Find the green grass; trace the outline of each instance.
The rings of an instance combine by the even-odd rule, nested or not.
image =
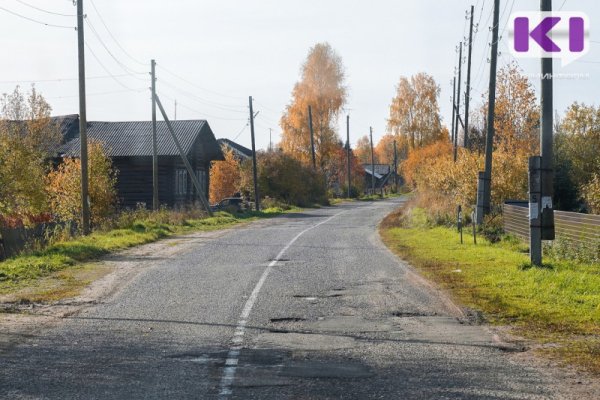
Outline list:
[[[564,344],[554,353],[559,354],[565,346],[583,349],[595,348],[597,353],[600,331],[600,265],[595,265],[550,259],[542,268],[532,267],[529,262],[526,246],[511,238],[492,245],[483,238],[478,238],[478,245],[473,244],[472,237],[465,231],[464,244],[460,245],[460,239],[456,229],[428,226],[422,213],[416,212],[414,216],[400,226],[388,220],[382,224],[381,233],[385,243],[394,251],[410,262],[426,276],[448,290],[463,305],[482,311],[491,323],[514,325],[519,333],[543,342],[558,342]],[[590,361],[589,353],[583,351],[574,359],[579,360],[587,359],[585,365],[600,373],[600,357],[594,362]]]
[[[98,232],[86,237],[80,237],[51,245],[43,250],[15,257],[0,263],[0,294],[10,293],[36,280],[65,269],[119,250],[156,241],[169,236],[196,231],[208,231],[220,229],[244,222],[276,216],[286,212],[279,208],[271,208],[258,212],[249,212],[234,215],[224,212],[218,212],[212,217],[186,220],[179,224],[159,223],[151,219],[134,221],[128,228],[111,230],[106,232]]]

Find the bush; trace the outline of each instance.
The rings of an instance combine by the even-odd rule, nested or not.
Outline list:
[[[99,142],[90,141],[88,149],[89,153],[89,193],[91,217],[91,223],[97,226],[105,223],[107,219],[111,218],[114,214],[116,202],[116,173],[112,166],[112,162]],[[49,196],[52,213],[61,221],[66,222],[78,220],[81,213],[81,159],[67,158],[60,164],[56,170],[50,172],[46,179],[46,190]]]
[[[324,177],[305,164],[282,152],[263,152],[258,154],[258,178],[259,192],[262,197],[269,197],[287,204],[302,207],[318,204],[327,204],[325,181]],[[252,169],[252,162],[249,160],[243,163],[241,173],[241,183],[242,191],[254,198],[254,193]]]

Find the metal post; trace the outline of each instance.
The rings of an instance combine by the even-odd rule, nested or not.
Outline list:
[[[253,171],[254,188],[255,196],[255,207],[256,211],[260,211],[260,199],[258,187],[257,166],[257,161],[255,143],[254,117],[253,106],[253,99],[251,95],[249,98],[250,121],[251,135],[252,149]]]
[[[371,126],[370,129],[370,137],[371,153],[372,175],[371,179],[372,187],[372,195],[376,194],[375,193],[375,168],[374,153],[373,138],[372,134],[373,130]]]
[[[398,193],[398,186],[397,167],[398,160],[397,153],[397,143],[395,139],[394,141],[394,180],[395,192]]]
[[[348,114],[346,119],[347,125],[347,146],[346,150],[347,154],[347,194],[348,198],[351,198],[351,161],[350,140],[350,118]]]
[[[313,127],[312,112],[312,108],[309,104],[308,108],[310,137],[311,149],[311,155],[312,159],[313,169],[316,170],[316,156],[315,151],[314,136]]]
[[[467,79],[465,100],[464,137],[463,144],[464,148],[468,148],[469,122],[469,117],[470,95],[471,73],[473,31],[474,6],[471,6],[470,19],[469,47],[468,51],[467,72]]]
[[[531,264],[537,266],[541,266],[542,262],[542,220],[540,210],[540,202],[542,195],[542,173],[541,169],[542,161],[540,156],[529,157],[529,212],[530,234],[530,256]]]
[[[554,190],[553,183],[554,179],[553,162],[553,77],[553,58],[542,58],[541,63],[541,71],[542,75],[541,88],[541,136],[540,140],[542,177],[542,185],[541,189],[542,195],[541,212],[542,240],[555,240],[555,235],[553,201]],[[552,0],[541,0],[540,7],[542,12],[552,12]]]
[[[457,162],[457,155],[458,139],[459,127],[458,127],[460,116],[460,104],[461,94],[462,60],[462,49],[463,45],[462,40],[459,45],[459,59],[458,80],[457,91],[456,114],[456,124],[457,126],[455,131],[454,144],[454,161]]]
[[[84,21],[83,0],[77,0],[77,22],[78,44],[79,91],[79,110],[80,124],[79,128],[80,134],[81,176],[82,227],[82,233],[87,236],[90,232],[90,207],[89,192],[88,169],[88,151],[86,101],[85,68],[85,51],[84,28]]]
[[[497,63],[498,47],[498,37],[500,0],[494,0],[494,11],[492,31],[491,59],[490,64],[489,94],[488,105],[487,130],[486,141],[484,178],[482,182],[483,187],[482,194],[482,204],[477,207],[482,211],[477,213],[478,224],[482,224],[485,215],[489,214],[491,210],[491,189],[492,167],[493,150],[495,127],[494,129],[495,112]]]
[[[153,178],[153,206],[152,206],[155,211],[159,209],[159,198],[158,175],[158,165],[157,142],[157,133],[156,110],[156,89],[155,82],[156,84],[155,65],[156,65],[155,60],[151,60],[151,77],[152,81],[151,85],[152,97],[152,147],[153,151],[152,156]]]

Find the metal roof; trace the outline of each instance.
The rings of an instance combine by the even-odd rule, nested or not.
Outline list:
[[[222,138],[224,139],[218,139],[219,144],[222,145],[226,146],[231,149],[233,150],[234,154],[236,154],[239,158],[246,159],[251,158],[252,156],[252,150],[245,147],[239,144],[228,139]]]
[[[386,164],[375,164],[374,167],[375,167],[375,171],[374,176],[378,179],[380,179],[384,177],[392,172],[390,165]],[[366,173],[370,175],[372,174],[372,165],[370,164],[363,164],[363,167]]]
[[[137,157],[152,156],[152,121],[135,121],[133,122],[88,122],[87,129],[88,138],[103,142],[110,157]],[[197,140],[201,139],[203,143],[203,149],[209,160],[216,160],[223,159],[222,153],[211,129],[205,120],[188,120],[186,121],[171,121],[172,126],[185,154],[189,153]],[[157,140],[159,156],[178,156],[179,152],[168,129],[165,121],[157,121]],[[61,149],[64,156],[76,157],[80,156],[80,139],[78,133],[76,138],[65,144]]]

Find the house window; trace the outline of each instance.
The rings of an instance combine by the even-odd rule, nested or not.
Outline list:
[[[176,195],[181,196],[183,196],[187,194],[187,171],[184,169],[178,169],[177,168],[176,173],[175,186],[176,184],[175,191]]]
[[[207,175],[205,170],[197,170],[196,173],[197,178],[204,195],[206,195],[207,185]]]

